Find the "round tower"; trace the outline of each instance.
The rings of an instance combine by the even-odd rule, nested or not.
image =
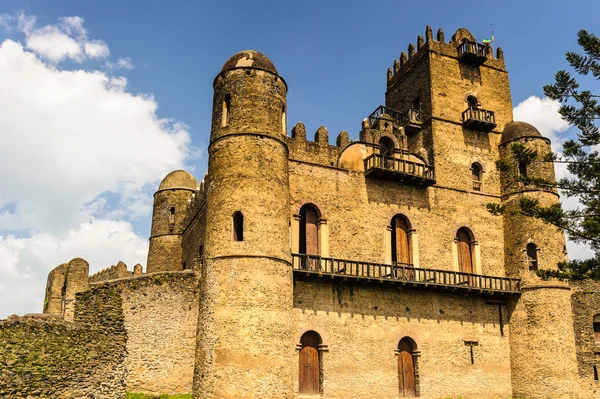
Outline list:
[[[271,398],[293,398],[292,363],[294,348],[292,325],[293,280],[290,260],[288,156],[286,137],[286,84],[268,58],[257,51],[242,51],[229,58],[214,81],[213,115],[206,186],[206,225],[204,251],[206,261],[203,269],[194,394],[194,398]]]
[[[499,148],[500,157],[510,162],[511,170],[502,176],[502,204],[507,210],[504,217],[505,245],[505,266],[507,276],[522,278],[522,295],[511,302],[510,337],[513,396],[536,399],[559,398],[577,398],[578,380],[575,344],[571,306],[571,292],[567,283],[556,281],[542,281],[534,271],[542,269],[556,269],[559,262],[566,260],[564,232],[537,219],[521,216],[511,211],[520,209],[519,201],[523,198],[537,199],[542,206],[549,206],[559,201],[557,190],[545,190],[515,180],[509,176],[514,175],[555,181],[554,163],[541,161],[521,162],[513,155],[513,148],[520,145],[536,151],[538,160],[551,151],[550,140],[543,137],[534,126],[523,122],[511,122],[504,127]]]
[[[151,232],[146,272],[149,273],[163,271],[176,271],[183,270],[182,257],[182,234],[185,227],[184,222],[190,202],[194,194],[198,189],[198,184],[195,178],[188,172],[181,170],[177,170],[168,174],[163,180],[154,196],[154,201]]]

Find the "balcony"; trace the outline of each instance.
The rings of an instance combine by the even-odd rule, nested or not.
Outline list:
[[[464,38],[462,42],[457,48],[459,61],[473,64],[478,66],[484,63],[487,59],[486,52],[486,47],[485,45],[470,41]]]
[[[402,159],[385,156],[381,154],[372,154],[364,160],[365,175],[380,178],[384,178],[406,183],[428,186],[435,184],[434,167]]]
[[[388,115],[399,124],[401,124],[402,116],[401,112],[392,109],[381,105],[370,114],[368,118],[370,126],[373,127],[378,119],[384,114]]]
[[[495,115],[493,111],[486,110],[479,108],[474,107],[470,107],[462,113],[462,117],[463,125],[466,127],[477,130],[485,131],[487,132],[493,130],[496,126]]]
[[[405,114],[401,121],[402,126],[406,133],[411,133],[419,131],[421,129],[422,125],[421,111],[416,109],[410,108]]]
[[[292,254],[294,279],[318,279],[344,281],[353,281],[357,283],[403,289],[411,289],[425,291],[436,291],[477,295],[512,295],[521,293],[520,279],[490,276],[434,269],[416,268],[406,264],[397,264],[391,265],[321,257],[312,255]]]

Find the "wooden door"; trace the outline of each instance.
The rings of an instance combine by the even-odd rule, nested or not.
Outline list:
[[[412,346],[409,342],[402,340],[399,345],[398,365],[399,392],[401,397],[416,397],[415,382],[415,375],[414,364],[412,354]]]
[[[302,336],[301,341],[302,347],[300,351],[299,372],[299,390],[300,394],[318,394],[320,391],[320,370],[318,346],[319,342],[318,336],[313,332],[307,332]]]
[[[410,264],[409,242],[408,239],[408,226],[406,222],[402,217],[396,216],[393,221],[394,242],[392,247],[394,252],[392,258],[393,261],[404,264]]]
[[[471,253],[470,236],[468,232],[462,229],[460,229],[457,234],[457,238],[459,269],[460,272],[469,273],[473,273],[472,257]]]

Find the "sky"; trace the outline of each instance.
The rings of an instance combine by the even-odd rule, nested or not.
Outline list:
[[[210,130],[213,80],[228,57],[243,49],[255,49],[268,55],[288,84],[288,128],[302,120],[310,134],[324,124],[333,140],[342,129],[356,139],[363,119],[383,102],[387,69],[430,24],[435,32],[442,27],[448,40],[460,26],[469,29],[479,41],[495,33],[495,45],[503,48],[510,79],[515,119],[532,123],[560,149],[560,143],[575,134],[557,115],[558,105],[543,96],[542,86],[552,82],[555,71],[568,67],[563,53],[577,50],[576,34],[579,29],[595,30],[600,2],[581,0],[567,6],[558,0],[483,2],[462,5],[446,1],[305,1],[299,2],[251,1],[206,2],[198,1],[125,1],[105,0],[101,2],[3,0],[0,7],[0,317],[41,311],[47,273],[57,265],[79,256],[88,260],[91,274],[123,260],[131,270],[136,263],[145,265],[151,219],[152,195],[162,178],[169,172],[183,167],[201,180],[206,170],[206,151]],[[588,248],[569,244],[569,256],[582,258],[590,254]],[[597,82],[583,80],[592,90]],[[558,169],[559,177],[568,172]]]

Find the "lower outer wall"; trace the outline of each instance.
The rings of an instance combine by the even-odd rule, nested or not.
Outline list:
[[[566,286],[561,288],[552,286],[542,287],[540,282],[538,286],[523,287],[523,293],[514,306],[511,318],[511,355],[513,391],[516,397],[530,399],[559,399],[590,398],[581,389],[577,371],[576,353],[571,306],[571,290]]]
[[[192,388],[198,307],[198,278],[193,272],[174,272],[172,273],[160,273],[120,280],[110,283],[118,286],[122,295],[124,320],[127,333],[127,357],[125,362],[128,373],[126,381],[127,391],[157,394],[162,393],[175,394],[192,392]]]
[[[504,326],[504,336],[501,337],[497,305],[486,305],[485,298],[359,286],[297,281],[294,292],[294,320],[296,327],[296,344],[305,331],[313,330],[320,334],[328,350],[322,353],[323,398],[370,399],[399,398],[398,365],[395,351],[401,338],[408,336],[415,341],[420,355],[418,359],[420,394],[423,398],[442,399],[460,397],[467,399],[510,398],[512,394],[509,339],[509,325]],[[298,367],[299,355],[297,351],[293,359],[295,392],[298,392]],[[465,341],[478,341],[478,346],[474,347],[474,364],[471,364],[470,350]],[[503,307],[504,322],[507,323],[506,307]]]

